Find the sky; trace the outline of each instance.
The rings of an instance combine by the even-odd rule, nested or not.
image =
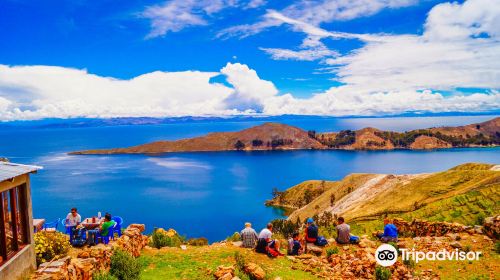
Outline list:
[[[251,0],[104,0],[98,1],[76,0],[69,1],[51,0],[0,0],[0,121],[54,118],[99,117],[146,117],[258,115],[273,115],[378,116],[408,113],[484,113],[500,111],[500,0],[473,0],[453,2],[425,0],[297,0],[293,1]]]

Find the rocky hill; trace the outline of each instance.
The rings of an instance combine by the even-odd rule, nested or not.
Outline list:
[[[490,146],[500,145],[500,117],[486,122],[457,127],[445,127],[415,130],[402,133],[389,131],[382,131],[375,128],[364,128],[356,131],[350,130],[345,130],[338,132],[317,133],[313,131],[306,131],[296,127],[277,123],[267,123],[237,132],[218,132],[199,137],[170,141],[159,141],[131,147],[80,151],[69,153],[73,154],[157,154],[173,152],[193,152],[242,150],[247,151],[270,150],[324,149],[363,150],[421,149],[429,149],[459,147]]]
[[[315,216],[320,217],[326,213],[334,215],[343,216],[350,221],[367,222],[378,219],[386,215],[394,215],[399,217],[420,218],[438,221],[456,221],[466,224],[473,224],[484,215],[490,215],[500,212],[500,174],[498,165],[470,163],[458,166],[443,172],[424,174],[408,174],[404,175],[382,174],[352,174],[339,181],[307,181],[282,192],[278,192],[268,205],[280,205],[283,200],[288,203],[282,205],[288,207],[293,206],[295,210],[288,216],[291,221],[301,220]],[[310,199],[311,190],[316,190],[314,198]]]

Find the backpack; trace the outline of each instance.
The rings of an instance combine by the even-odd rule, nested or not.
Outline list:
[[[279,252],[273,248],[272,248],[268,246],[266,248],[267,254],[268,256],[274,258],[272,257],[277,257],[279,254]]]
[[[328,245],[328,242],[324,236],[319,236],[316,240],[316,242],[314,244],[318,246],[324,246]]]
[[[316,225],[312,224],[307,229],[307,238],[310,239],[317,239],[318,237],[318,227]]]
[[[73,232],[73,237],[71,241],[71,245],[75,247],[80,247],[84,246],[87,242],[88,241],[84,239],[84,229],[79,229],[78,231],[76,228]]]
[[[257,253],[267,253],[266,247],[267,249],[267,243],[266,239],[262,238],[261,238],[259,239],[258,240],[257,245],[255,249]]]

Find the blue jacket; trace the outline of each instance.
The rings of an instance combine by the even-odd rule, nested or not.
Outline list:
[[[397,238],[398,236],[398,231],[395,225],[393,224],[386,224],[384,228],[384,232],[383,236],[386,237],[390,237]]]

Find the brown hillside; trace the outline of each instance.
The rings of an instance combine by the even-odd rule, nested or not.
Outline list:
[[[366,149],[375,150],[389,150],[394,149],[394,145],[389,141],[387,141],[376,135],[375,136],[375,132],[380,132],[380,130],[373,128],[363,128],[363,129],[356,131],[356,138],[355,143],[350,146],[356,150]]]
[[[500,116],[491,120],[480,123],[463,126],[453,127],[447,127],[431,128],[430,130],[435,133],[440,132],[441,134],[458,137],[461,136],[465,138],[467,135],[472,136],[477,135],[481,133],[491,136],[496,134],[495,133],[499,132],[500,124]]]
[[[236,143],[239,141],[245,145],[238,148],[244,150],[299,149],[322,149],[325,147],[316,140],[310,137],[307,132],[299,128],[287,125],[275,123],[265,123],[265,124],[257,126],[237,132],[227,132],[211,133],[205,136],[198,137],[173,141],[159,141],[128,148],[123,148],[99,150],[91,150],[71,153],[74,154],[117,154],[124,153],[155,154],[173,152],[204,151],[220,151],[237,150]]]
[[[434,137],[430,137],[425,135],[420,135],[422,136],[417,137],[413,143],[410,146],[411,149],[429,149],[446,148],[450,148],[453,146],[452,145],[446,142]]]

